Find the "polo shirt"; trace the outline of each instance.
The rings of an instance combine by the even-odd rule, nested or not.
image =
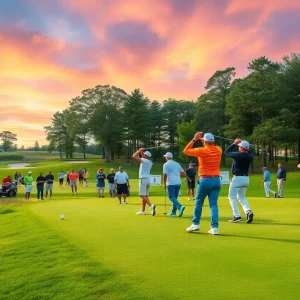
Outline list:
[[[69,173],[70,182],[71,181],[76,181],[78,179],[78,175],[75,171],[74,173],[73,172]]]
[[[24,184],[27,185],[32,185],[33,179],[33,177],[31,176],[25,176],[24,179]]]
[[[145,158],[141,158],[141,163],[139,169],[139,179],[148,178],[150,178],[150,171],[152,167],[153,164],[151,160]]]
[[[178,163],[173,160],[168,160],[163,166],[163,173],[166,174],[167,174],[167,185],[181,185],[181,183],[180,172],[184,172],[183,168],[181,167],[179,163]]]
[[[115,182],[118,184],[126,184],[128,179],[129,179],[127,173],[123,171],[123,172],[118,171],[115,175]]]

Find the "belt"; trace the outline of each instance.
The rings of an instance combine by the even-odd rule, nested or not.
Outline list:
[[[218,178],[221,176],[217,175],[201,175],[200,178]]]
[[[244,175],[246,174],[242,175],[232,175],[235,176],[244,177],[248,177],[248,175]]]

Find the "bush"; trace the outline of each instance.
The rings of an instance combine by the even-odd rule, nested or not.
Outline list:
[[[24,156],[20,155],[12,154],[1,154],[0,157],[0,161],[20,161],[24,160]]]

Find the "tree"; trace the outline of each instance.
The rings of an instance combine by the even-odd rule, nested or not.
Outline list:
[[[282,101],[284,101],[289,109],[295,114],[296,118],[295,123],[293,127],[297,130],[297,149],[298,161],[300,161],[300,54],[292,53],[289,55],[283,57],[283,61],[280,65],[280,69],[282,74],[281,78],[283,83],[285,85],[284,92],[285,90],[284,96],[286,97],[282,97]]]
[[[184,122],[180,124],[177,125],[177,130],[179,137],[177,143],[179,146],[179,158],[183,161],[187,162],[191,161],[191,158],[183,154],[183,151],[185,147],[191,140],[193,138],[196,131],[196,124],[195,120],[193,120],[189,122]]]
[[[74,132],[72,129],[74,122],[70,117],[71,111],[67,109],[61,112],[56,112],[53,116],[52,121],[52,125],[44,127],[46,131],[46,139],[50,142],[49,147],[49,151],[52,151],[56,147],[58,147],[60,154],[61,159],[62,157],[62,153],[64,150],[67,158],[73,158],[73,155],[75,147],[75,137]]]
[[[189,122],[193,120],[195,115],[195,103],[191,101],[178,100],[174,99],[168,99],[163,102],[162,110],[164,119],[164,128],[163,126],[164,141],[170,145],[170,149],[173,153],[175,151],[176,143],[178,139],[177,125],[185,122]]]
[[[139,89],[135,89],[126,99],[124,106],[124,113],[123,117],[125,133],[125,138],[128,142],[128,151],[135,152],[137,148],[142,145],[147,146],[146,144],[148,141],[149,133],[149,129],[151,125],[149,106],[150,101]],[[131,158],[131,153],[128,152],[128,160],[130,156]]]
[[[4,131],[0,132],[0,138],[2,141],[2,147],[5,152],[10,149],[13,145],[16,140],[17,142],[17,135],[9,131]]]
[[[127,96],[126,92],[116,87],[107,85],[103,86],[99,85],[92,89],[88,89],[83,91],[81,96],[75,98],[70,101],[71,110],[82,116],[86,123],[85,129],[88,129],[94,137],[96,141],[103,145],[106,162],[110,161],[112,152],[117,146],[117,141],[119,141],[124,133],[122,121],[122,108],[123,110],[125,100]]]
[[[214,133],[222,136],[224,135],[225,127],[228,122],[228,118],[225,113],[226,103],[227,96],[229,95],[232,81],[236,74],[234,67],[230,67],[223,70],[219,70],[214,73],[212,77],[210,77],[205,88],[207,92],[199,97],[196,107],[196,125],[198,129],[204,131]],[[225,145],[224,140],[220,140],[223,151],[225,150]],[[225,165],[225,157],[223,154],[222,164]]]
[[[40,150],[39,144],[37,140],[35,141],[34,150],[35,152],[39,150]]]

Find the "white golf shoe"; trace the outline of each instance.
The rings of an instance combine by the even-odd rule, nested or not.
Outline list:
[[[215,235],[219,235],[219,233],[218,228],[212,228],[207,232],[210,234]]]
[[[190,227],[186,228],[186,231],[189,232],[199,231],[199,225],[194,225],[193,223]]]
[[[135,214],[139,215],[146,215],[146,212],[144,211],[140,211]]]

